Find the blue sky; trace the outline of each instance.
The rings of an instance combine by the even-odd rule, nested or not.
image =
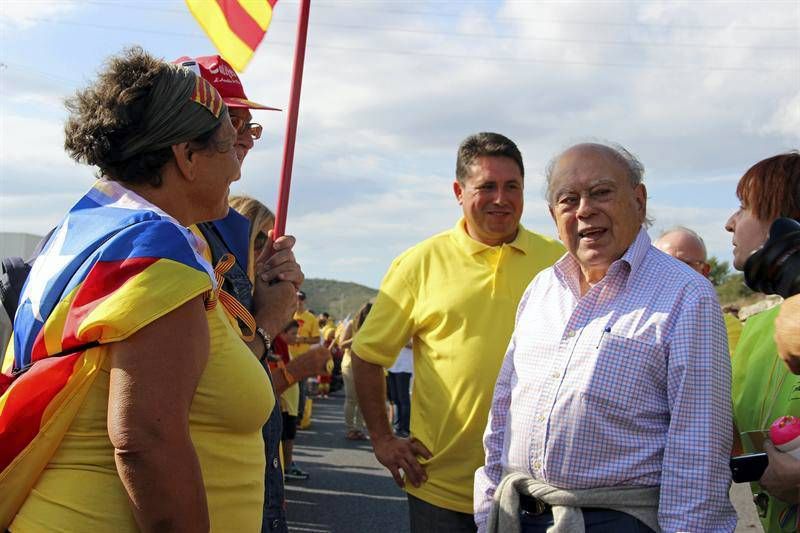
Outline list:
[[[713,255],[730,260],[730,237],[721,227],[737,205],[734,185],[743,172],[759,159],[800,146],[800,3],[793,1],[491,1],[475,0],[419,1],[313,0],[292,192],[287,230],[298,237],[297,255],[307,275],[357,282],[376,287],[393,257],[420,240],[452,226],[460,213],[451,189],[457,144],[469,133],[488,130],[506,134],[519,144],[526,162],[526,205],[522,223],[537,232],[556,235],[542,198],[542,175],[547,161],[564,147],[590,138],[620,142],[640,157],[645,165],[653,236],[679,222],[700,232]],[[105,57],[135,43],[163,59],[216,53],[182,1],[174,0],[2,0],[0,26],[0,230],[45,233],[93,182],[93,169],[72,163],[63,152],[63,99],[92,79]],[[280,0],[268,34],[242,78],[250,98],[286,109],[298,3]],[[244,165],[242,179],[232,189],[275,204],[286,113],[256,112],[266,132]]]

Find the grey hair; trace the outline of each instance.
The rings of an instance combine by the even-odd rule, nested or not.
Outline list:
[[[696,232],[684,226],[677,225],[667,229],[662,232],[657,240],[659,240],[664,237],[670,234],[675,233],[684,233],[696,239],[700,245],[706,258],[708,257],[707,250],[705,243],[701,236]]]
[[[555,168],[558,162],[565,153],[570,150],[577,147],[590,147],[598,149],[616,159],[627,171],[627,175],[631,186],[635,188],[644,181],[645,168],[639,159],[631,152],[620,144],[601,140],[594,140],[589,142],[575,144],[563,150],[551,159],[548,163],[545,169],[545,199],[550,206],[553,206],[552,189],[552,181]],[[653,224],[653,220],[645,214],[643,223],[647,227]]]
[[[626,168],[629,180],[632,187],[636,187],[643,182],[645,171],[644,165],[641,162],[635,155],[620,144],[604,141],[591,141],[593,142],[580,143],[573,145],[554,156],[548,163],[545,170],[546,186],[546,200],[552,206],[551,189],[553,174],[556,165],[559,159],[568,151],[576,147],[581,146],[593,147],[601,150],[609,154],[613,157]]]

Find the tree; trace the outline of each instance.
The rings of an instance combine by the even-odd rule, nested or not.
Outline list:
[[[711,256],[708,260],[708,262],[711,267],[709,278],[714,286],[719,286],[726,282],[731,277],[730,266],[727,261],[721,261],[714,256]]]

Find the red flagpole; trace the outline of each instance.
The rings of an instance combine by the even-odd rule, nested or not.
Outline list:
[[[310,0],[300,0],[299,18],[291,88],[281,173],[275,217],[276,217],[273,233],[274,240],[284,235],[288,208],[297,125],[307,36],[308,21],[310,8]]]

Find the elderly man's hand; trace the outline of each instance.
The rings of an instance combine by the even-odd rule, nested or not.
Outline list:
[[[771,495],[787,503],[800,503],[800,461],[788,454],[778,451],[770,441],[765,441],[764,450],[768,455],[769,463],[767,468],[759,481],[760,485]]]
[[[256,261],[255,273],[256,277],[268,283],[280,281],[286,281],[292,283],[297,291],[305,278],[299,265],[296,261],[292,249],[296,242],[294,236],[283,236],[272,242],[272,231],[270,231],[268,243]]]
[[[405,439],[390,435],[385,438],[372,441],[375,457],[390,471],[398,487],[404,487],[404,481],[400,471],[401,470],[414,487],[418,487],[427,480],[427,475],[416,457],[421,456],[427,459],[432,457],[431,452],[419,441],[413,438]]]
[[[795,295],[783,302],[781,309],[775,323],[775,339],[779,353],[787,365],[794,374],[800,374],[800,295]]]

